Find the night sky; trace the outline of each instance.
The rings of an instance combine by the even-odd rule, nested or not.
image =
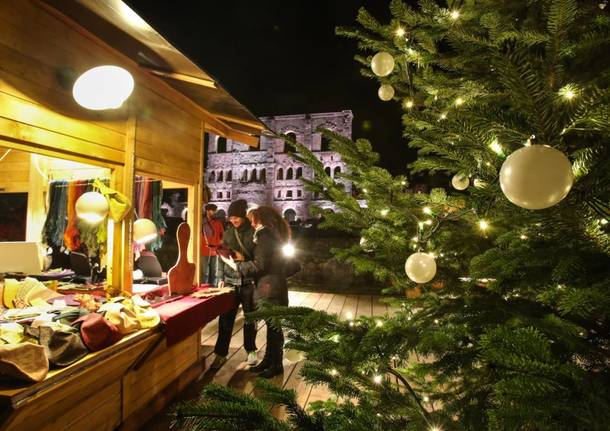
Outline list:
[[[355,26],[358,9],[363,6],[383,22],[389,20],[388,2],[381,0],[273,0],[172,1],[126,0],[127,4],[188,57],[217,79],[231,94],[257,116],[296,114],[337,111],[349,109],[354,113],[353,138],[369,138],[375,150],[381,154],[381,165],[396,174],[405,172],[407,163],[414,159],[413,152],[407,148],[405,139],[401,137],[400,109],[396,102],[382,102],[377,95],[378,82],[360,75],[359,66],[353,58],[357,51],[356,42],[335,35],[335,27],[339,25]]]

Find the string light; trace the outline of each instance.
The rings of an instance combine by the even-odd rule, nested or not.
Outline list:
[[[373,382],[376,384],[381,384],[381,383],[383,379],[384,378],[380,375],[375,375],[373,379]]]
[[[337,370],[333,368],[330,372],[330,373],[332,376],[336,376],[338,373],[338,371]]]
[[[526,240],[527,238],[527,236],[523,234],[521,236],[520,234],[520,239],[522,240]]]
[[[438,426],[434,425],[429,428],[429,431],[444,431]]]
[[[429,397],[427,396],[423,396],[423,401],[425,402],[429,402]]]
[[[404,186],[406,185],[406,181],[402,180],[404,181],[401,181],[401,185]]]
[[[403,105],[406,109],[410,109],[414,107],[414,102],[411,100],[409,99],[404,101]]]
[[[484,231],[488,229],[489,227],[489,223],[487,221],[483,220],[479,220],[478,224],[480,229]]]
[[[345,316],[347,320],[352,320],[354,317],[353,313],[351,311],[347,311],[349,312],[346,312]]]
[[[460,106],[464,104],[464,99],[462,97],[458,97],[455,101],[456,102],[454,102],[456,106]]]
[[[389,209],[384,209],[380,210],[380,212],[381,216],[386,217],[388,215],[389,211]]]
[[[575,98],[576,96],[576,89],[573,85],[569,84],[560,89],[558,92],[560,96],[569,101]]]
[[[419,240],[417,236],[415,236],[411,239],[413,242],[417,242]]]
[[[442,113],[440,116],[441,121],[442,120],[445,120],[447,118],[447,114],[446,113]]]
[[[429,219],[425,221],[425,224],[428,225],[432,225],[433,223],[431,219]]]
[[[428,215],[432,214],[432,210],[428,207],[424,207],[422,211],[423,211],[424,214],[428,214]]]
[[[502,146],[500,144],[497,139],[498,138],[494,138],[494,139],[489,145],[490,149],[498,155],[501,155],[503,152]]]
[[[402,27],[398,27],[395,32],[396,36],[401,37],[403,37],[405,35],[405,31]]]
[[[418,223],[419,229],[423,229],[424,225],[424,223],[422,222],[420,222]]]
[[[600,224],[602,225],[606,225],[608,224],[608,220],[606,219],[600,219]]]
[[[450,12],[450,15],[451,19],[455,20],[459,19],[460,15],[460,12],[458,10],[454,10]]]
[[[380,320],[376,320],[376,325],[377,327],[381,327],[383,326],[383,322]]]

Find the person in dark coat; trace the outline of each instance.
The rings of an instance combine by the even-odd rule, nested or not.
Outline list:
[[[264,303],[288,306],[288,296],[287,281],[285,273],[285,259],[282,253],[282,247],[289,242],[291,234],[289,226],[277,211],[270,207],[262,206],[251,211],[251,222],[255,228],[254,241],[256,245],[254,251],[254,257],[251,261],[239,262],[222,257],[227,265],[231,265],[244,277],[252,277],[258,280],[254,295],[255,302],[258,306]],[[255,372],[259,372],[261,377],[269,378],[283,373],[283,350],[284,336],[281,328],[274,327],[267,320],[267,344],[264,359],[257,366],[250,369]]]
[[[234,308],[221,315],[219,319],[219,332],[214,351],[216,356],[211,366],[212,369],[218,369],[226,362],[231,338],[235,321],[239,306],[241,303],[244,313],[254,311],[255,307],[253,296],[257,280],[252,275],[244,276],[219,259],[216,269],[216,279],[219,287],[230,287],[235,290],[236,298],[236,304]],[[246,216],[247,202],[241,198],[231,203],[228,210],[229,227],[224,233],[222,243],[217,252],[220,256],[227,255],[234,256],[236,261],[249,261],[253,259],[255,246],[253,239],[254,230]],[[247,365],[255,365],[257,361],[256,346],[256,322],[246,322],[243,329],[244,337],[244,347],[247,352]]]

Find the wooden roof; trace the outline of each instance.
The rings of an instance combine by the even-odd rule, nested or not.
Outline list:
[[[241,142],[253,143],[253,137],[258,136],[265,127],[263,123],[224,89],[216,80],[172,45],[121,0],[42,0],[65,15],[132,60],[145,71],[162,79],[173,88],[187,97],[228,128],[233,133],[219,133],[238,140],[240,135],[245,138]]]

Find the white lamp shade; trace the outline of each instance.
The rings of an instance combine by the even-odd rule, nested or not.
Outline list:
[[[140,218],[134,222],[133,229],[133,235],[134,241],[140,244],[144,244],[152,241],[158,236],[157,228],[153,221],[149,219],[144,218]]]
[[[123,103],[131,94],[134,88],[134,80],[131,74],[125,69],[115,66],[106,65],[96,67],[89,70],[82,74],[75,82],[73,88],[73,96],[78,104],[88,109],[97,110],[115,109],[120,108]]]
[[[98,223],[104,220],[108,213],[109,207],[107,199],[100,192],[87,192],[81,195],[77,200],[75,206],[75,210],[78,217],[92,224]]]

